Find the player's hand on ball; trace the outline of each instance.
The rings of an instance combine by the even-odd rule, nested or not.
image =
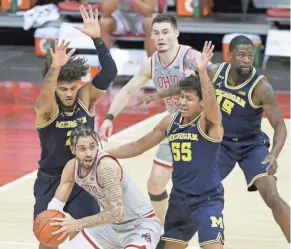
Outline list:
[[[105,119],[102,124],[99,131],[99,135],[101,140],[108,142],[108,136],[109,138],[112,134],[113,130],[113,122],[111,120],[107,119]]]
[[[151,102],[159,100],[159,98],[158,94],[148,94],[144,95],[138,98],[138,100],[136,104],[135,103],[135,107],[138,107],[144,104],[146,104],[146,105],[150,103]]]
[[[70,42],[67,42],[64,40],[63,39],[59,46],[57,40],[55,40],[54,45],[54,51],[51,47],[50,49],[50,53],[52,57],[52,65],[57,68],[61,68],[60,67],[65,65],[76,50],[77,49],[71,49],[67,54],[68,45],[69,47]]]
[[[78,27],[76,26],[74,27],[83,33],[91,37],[92,38],[97,38],[101,36],[100,25],[99,26],[98,15],[98,11],[96,8],[93,14],[93,11],[91,5],[89,5],[89,11],[88,13],[82,4],[80,8],[79,6],[79,10],[83,20],[84,26],[83,28]]]
[[[274,175],[277,171],[278,166],[277,164],[277,160],[276,162],[277,158],[273,155],[269,154],[264,160],[262,163],[265,164],[269,163],[269,165],[266,170],[269,176],[270,175]]]
[[[208,64],[212,58],[213,56],[214,44],[213,46],[211,41],[206,41],[204,45],[203,50],[200,57],[198,56],[197,55],[196,62],[197,66],[199,70],[207,68]]]
[[[53,221],[49,224],[52,226],[60,226],[62,227],[58,230],[52,233],[52,235],[62,234],[61,235],[57,240],[60,240],[68,234],[72,233],[77,231],[78,227],[78,221],[75,219],[69,214],[65,212],[61,212],[65,215],[65,218],[54,218],[50,219]]]

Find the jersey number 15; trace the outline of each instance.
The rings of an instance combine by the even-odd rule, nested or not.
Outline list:
[[[173,160],[176,161],[182,161],[180,160],[187,162],[191,161],[192,159],[191,143],[189,142],[181,142],[183,143],[177,142],[173,142],[172,144],[171,142],[171,147],[173,156]]]

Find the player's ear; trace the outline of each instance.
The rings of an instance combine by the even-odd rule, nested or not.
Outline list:
[[[70,144],[70,148],[73,155],[75,155],[75,147],[71,145]]]
[[[178,39],[179,35],[179,30],[177,29],[176,28],[175,33],[175,34]]]
[[[203,108],[204,108],[204,102],[203,98],[200,102],[200,107]]]

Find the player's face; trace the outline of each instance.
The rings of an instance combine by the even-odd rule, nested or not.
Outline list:
[[[181,111],[183,117],[193,119],[203,110],[203,103],[198,96],[196,91],[194,90],[182,90],[180,95]]]
[[[98,151],[98,147],[96,142],[92,136],[88,136],[84,137],[80,137],[77,142],[74,152],[77,160],[78,160],[80,166],[85,169],[90,169],[93,167]]]
[[[73,82],[69,83],[65,82],[58,82],[56,93],[62,103],[65,107],[70,107],[74,105],[76,99],[78,88],[78,82]]]
[[[251,45],[238,45],[236,49],[231,53],[231,67],[234,68],[239,76],[245,76],[249,75],[252,70],[252,66],[254,61],[254,47]]]
[[[178,36],[179,34],[178,30],[173,28],[171,24],[167,22],[162,22],[164,23],[154,23],[152,27],[152,30],[151,37],[157,49],[160,53],[165,52],[173,47],[175,43],[177,43]]]

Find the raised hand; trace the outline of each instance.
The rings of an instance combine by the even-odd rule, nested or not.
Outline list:
[[[67,49],[70,43],[71,42],[65,42],[65,40],[62,40],[61,44],[59,46],[57,40],[55,40],[54,45],[54,49],[50,48],[50,53],[52,57],[52,65],[57,68],[58,68],[66,64],[70,58],[74,53],[77,50],[75,49],[71,49],[70,52],[67,53]]]
[[[213,56],[214,44],[213,46],[211,41],[206,41],[204,45],[203,50],[200,57],[198,56],[197,55],[196,62],[198,69],[206,69],[209,63]]]
[[[91,5],[89,5],[89,11],[88,13],[82,4],[80,8],[79,6],[79,10],[83,20],[84,26],[83,28],[77,27],[76,26],[74,27],[83,33],[91,37],[92,38],[97,38],[101,36],[100,25],[99,26],[98,15],[98,11],[96,8],[94,14]]]

